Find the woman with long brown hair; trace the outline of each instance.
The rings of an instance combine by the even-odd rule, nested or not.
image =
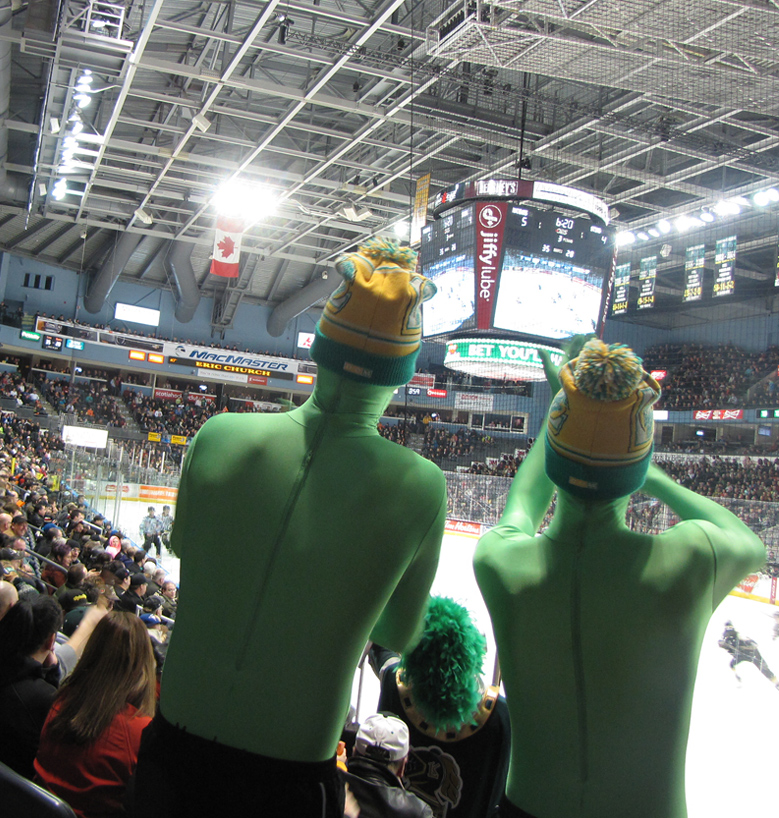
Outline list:
[[[44,726],[35,766],[37,780],[68,803],[81,818],[102,818],[124,814],[122,798],[136,763],[141,734],[154,712],[156,695],[155,664],[151,642],[146,629],[140,619],[128,613],[110,612],[99,622],[85,647],[81,660],[58,694]]]

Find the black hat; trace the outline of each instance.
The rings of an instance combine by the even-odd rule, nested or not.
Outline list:
[[[151,595],[144,600],[143,607],[144,611],[153,612],[162,606],[163,600],[159,596],[155,595]]]
[[[130,583],[131,587],[137,587],[143,584],[147,584],[148,582],[147,578],[141,573],[134,573],[131,578]]]

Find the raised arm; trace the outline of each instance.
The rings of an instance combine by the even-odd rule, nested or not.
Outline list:
[[[715,593],[718,601],[725,597],[739,580],[749,573],[760,568],[766,559],[765,546],[758,536],[739,518],[714,500],[700,495],[678,484],[655,464],[650,464],[646,480],[641,491],[663,502],[683,521],[695,521],[706,534],[716,554],[717,564],[717,574],[715,582]]]
[[[422,539],[410,563],[371,632],[370,640],[400,654],[412,648],[420,638],[426,613],[429,591],[436,572],[446,516],[446,486],[441,474],[442,487],[436,515]]]
[[[509,491],[505,508],[498,527],[506,527],[529,536],[535,535],[550,505],[555,489],[554,485],[545,473],[545,453],[546,425],[544,421],[535,443],[519,468]],[[547,381],[554,397],[560,389],[559,370],[552,362],[548,352],[542,349],[538,351],[542,360]],[[590,336],[574,336],[564,347],[563,364],[578,355],[583,345]]]

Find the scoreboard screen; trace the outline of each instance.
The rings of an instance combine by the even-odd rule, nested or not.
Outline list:
[[[470,330],[498,329],[558,342],[572,334],[597,331],[602,312],[604,290],[610,283],[615,253],[614,230],[586,216],[570,215],[570,211],[538,208],[527,203],[481,202],[448,213],[423,229],[420,252],[421,273],[436,282],[438,293],[423,306],[423,336],[428,337]]]
[[[476,235],[474,224],[474,204],[456,212],[449,213],[433,224],[422,228],[421,255],[422,274],[432,280],[437,288],[436,295],[423,305],[423,332],[425,336],[437,335],[475,327],[474,255]]]

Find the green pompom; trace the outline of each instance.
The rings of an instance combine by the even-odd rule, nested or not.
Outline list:
[[[586,343],[575,363],[574,378],[578,390],[584,395],[592,399],[603,401],[616,401],[623,400],[630,396],[640,384],[644,376],[641,359],[627,345],[617,344],[608,345],[597,339],[592,339]]]
[[[481,675],[487,640],[474,624],[467,609],[447,597],[431,597],[425,621],[422,638],[414,650],[401,657],[401,679],[411,687],[414,702],[421,715],[438,730],[459,730],[477,709],[482,698]]]
[[[381,262],[391,262],[408,271],[412,271],[416,268],[417,254],[412,248],[400,245],[388,239],[376,237],[369,240],[359,248],[358,252],[369,259],[378,266]]]

